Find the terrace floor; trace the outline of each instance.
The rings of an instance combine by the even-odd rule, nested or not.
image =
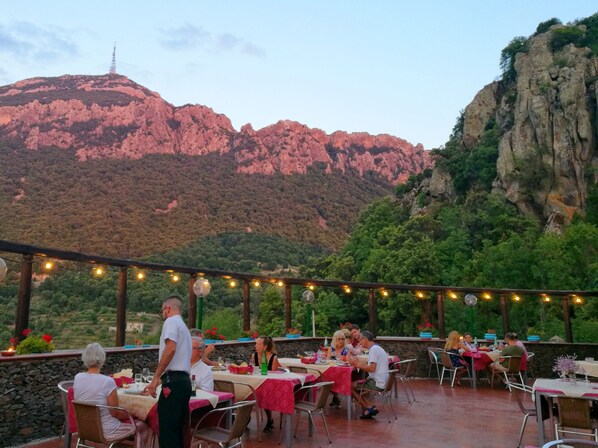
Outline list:
[[[381,405],[381,413],[373,420],[346,420],[346,409],[329,409],[327,418],[333,441],[332,446],[373,448],[392,446],[412,447],[475,448],[489,448],[516,447],[520,426],[523,418],[514,396],[500,386],[491,389],[484,379],[475,390],[464,382],[462,387],[452,387],[445,381],[441,387],[436,379],[414,379],[412,383],[417,401],[409,404],[401,387],[398,399],[393,399],[393,405],[399,419],[389,424]],[[255,418],[251,421],[244,446],[248,448],[258,448],[282,447],[278,443],[280,432],[277,428],[273,433],[263,434],[262,442],[257,442]],[[293,441],[293,446],[299,448],[318,447],[315,438],[307,436],[306,416],[302,416],[297,438]],[[533,417],[528,420],[522,445],[537,446],[537,423]],[[60,440],[52,439],[41,442],[22,445],[22,448],[57,448]],[[327,445],[325,430],[316,416],[316,427],[323,446]],[[275,421],[278,424],[278,415],[274,413]],[[547,434],[547,440],[553,439]]]

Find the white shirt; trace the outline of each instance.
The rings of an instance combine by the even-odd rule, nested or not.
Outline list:
[[[191,336],[187,327],[183,321],[181,315],[175,315],[166,319],[163,326],[160,339],[159,354],[159,359],[161,359],[165,346],[165,340],[168,339],[176,343],[176,348],[175,353],[170,363],[166,368],[166,371],[170,370],[175,371],[183,371],[190,374],[190,361],[192,350]]]
[[[202,360],[200,360],[191,366],[191,377],[195,376],[195,381],[196,387],[202,390],[207,391],[213,391],[214,387],[213,378],[211,367],[206,365]]]
[[[100,374],[92,374],[85,372],[75,375],[73,386],[75,400],[93,403],[103,405],[108,405],[107,400],[108,395],[117,388],[116,384],[113,378]],[[108,435],[114,432],[121,425],[120,421],[111,415],[109,409],[100,409],[103,432]]]
[[[368,365],[374,362],[376,363],[376,370],[369,373],[369,377],[372,377],[375,381],[376,387],[384,389],[389,376],[388,371],[388,355],[383,348],[376,344],[374,344],[369,348],[368,361]]]

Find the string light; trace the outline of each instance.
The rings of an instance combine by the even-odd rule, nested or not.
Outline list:
[[[253,283],[254,287],[258,288],[258,286],[259,288],[261,284],[259,280],[254,280]]]
[[[578,304],[583,304],[583,298],[579,296],[575,295],[572,295],[573,300],[574,304],[580,305]]]
[[[450,299],[455,300],[457,300],[459,298],[457,293],[450,291],[448,293]]]
[[[513,295],[512,300],[516,302],[517,302],[521,301],[521,297],[518,295]]]
[[[231,280],[229,283],[230,288],[234,288],[238,285],[237,284],[235,280]]]
[[[54,262],[50,261],[45,261],[43,264],[43,268],[45,271],[49,271],[53,269],[54,267]]]
[[[546,294],[542,294],[542,301],[547,303],[551,302],[551,298],[547,295]]]
[[[277,283],[277,286],[281,287],[284,286],[284,282],[281,280],[280,279]]]
[[[387,290],[383,289],[382,291],[381,289],[381,294],[383,297],[387,297],[389,296],[389,292]]]
[[[106,271],[102,266],[97,266],[92,269],[92,272],[95,277],[101,277],[105,275]]]
[[[139,281],[141,281],[145,279],[146,275],[143,271],[139,271],[135,274],[135,278]]]
[[[351,289],[349,286],[345,286],[344,288],[344,292],[347,294],[350,294],[352,290]]]
[[[491,300],[492,299],[492,295],[489,293],[486,292],[482,294],[483,299],[487,300]]]
[[[180,275],[175,273],[173,275],[172,273],[170,277],[171,281],[171,282],[176,283],[180,281]]]
[[[420,291],[416,291],[415,293],[416,297],[420,299],[424,299],[425,297],[425,296],[424,292]]]
[[[315,286],[313,285],[308,285],[308,289],[312,291],[315,290]]]

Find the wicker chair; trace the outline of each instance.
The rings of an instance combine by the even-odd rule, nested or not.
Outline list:
[[[230,448],[238,446],[243,447],[242,438],[250,419],[251,413],[256,401],[242,401],[228,407],[221,408],[217,408],[207,413],[203,418],[199,420],[192,432],[191,448],[197,447],[201,446],[203,441],[209,444],[216,444],[223,448]],[[213,415],[220,415],[216,426],[202,427],[203,421]],[[230,418],[232,425],[230,429],[222,428],[224,416],[231,416],[235,418]]]
[[[556,437],[560,437],[560,434],[571,434],[591,436],[598,443],[598,429],[596,425],[596,421],[591,420],[590,409],[591,404],[589,400],[581,398],[557,397],[557,402],[558,416],[555,425],[555,431]]]
[[[65,448],[70,448],[71,444],[72,434],[77,432],[70,428],[69,419],[68,390],[73,386],[74,381],[70,380],[66,381],[63,381],[58,384],[59,394],[61,403],[63,410],[65,420],[59,438],[59,442],[63,435],[65,436],[64,444]]]
[[[136,425],[132,415],[124,409],[119,407],[114,407],[73,400],[72,402],[74,409],[78,432],[78,440],[75,448],[83,447],[86,448],[96,448],[95,445],[87,445],[88,442],[98,443],[112,447],[118,443],[123,443],[134,445],[134,440],[138,437],[138,433]],[[128,422],[132,427],[129,433],[121,435],[116,439],[109,439],[105,438],[102,427],[100,409],[110,410],[115,409],[127,414]],[[133,442],[129,443],[132,435],[134,437]]]

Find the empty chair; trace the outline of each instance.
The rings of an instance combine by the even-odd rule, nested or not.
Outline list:
[[[203,441],[209,444],[216,444],[223,448],[230,448],[238,446],[243,447],[242,438],[249,422],[252,410],[256,403],[253,399],[252,401],[242,401],[228,407],[214,409],[200,419],[193,430],[192,435],[191,448],[197,447],[201,446]],[[204,420],[215,414],[220,416],[215,426],[201,427]],[[232,422],[230,429],[225,428],[223,422],[225,417]]]
[[[493,369],[491,380],[491,387],[493,387],[494,380],[495,376],[504,377],[504,385],[505,383],[511,392],[511,388],[510,384],[513,383],[509,381],[509,377],[512,377],[516,379],[519,384],[524,384],[524,380],[522,374],[519,369],[522,358],[521,356],[505,356],[504,359],[507,363],[507,366],[505,371]]]
[[[257,438],[261,443],[262,421],[262,414],[261,410],[257,401],[257,397],[255,393],[255,389],[250,385],[245,383],[231,381],[225,380],[218,380],[214,379],[214,390],[224,392],[232,393],[237,397],[237,392],[236,388],[247,388],[249,393],[243,393],[242,395],[244,398],[251,397],[254,399],[255,403],[257,431]]]
[[[359,388],[360,396],[364,395],[369,394],[375,397],[382,397],[383,403],[388,420],[389,424],[391,421],[387,406],[391,408],[390,409],[396,421],[397,416],[392,405],[392,389],[395,384],[396,380],[397,370],[393,369],[394,370],[389,370],[389,377],[386,384],[385,388],[381,391],[376,391],[371,389],[363,388]]]
[[[442,362],[440,358],[440,353],[442,349],[434,347],[428,347],[427,352],[428,350],[429,360],[430,362],[428,374],[428,378],[432,378],[431,377],[432,368],[435,367],[439,381],[440,381],[440,369],[442,365]]]
[[[524,375],[524,379],[527,380],[528,376],[529,377],[535,378],[535,375],[533,371],[533,362],[535,358],[535,353],[533,352],[529,352],[528,350],[527,355],[527,369]]]
[[[529,385],[512,382],[508,382],[512,392],[514,392],[519,407],[524,416],[522,421],[517,448],[520,447],[527,421],[529,416],[537,416],[537,411],[535,405],[532,401],[533,390]]]
[[[63,381],[58,384],[59,394],[62,407],[65,419],[59,439],[60,437],[61,439],[64,433],[65,440],[64,444],[65,448],[70,448],[71,444],[72,434],[75,433],[74,428],[71,428],[70,421],[70,416],[68,400],[68,391],[73,385],[74,381],[69,380],[67,381]]]
[[[128,444],[134,445],[134,441],[137,437],[138,433],[136,425],[132,415],[124,409],[119,407],[114,407],[79,401],[72,401],[78,430],[78,439],[76,447],[95,448],[95,445],[87,445],[88,442],[99,443],[111,447],[118,443],[129,442],[131,437],[133,437],[133,442]],[[118,438],[106,438],[103,431],[100,410],[105,409],[109,411],[115,409],[125,413],[131,426],[130,432],[123,434],[119,434]]]
[[[598,429],[596,425],[596,421],[591,420],[590,409],[591,404],[589,400],[581,398],[556,397],[558,413],[557,420],[555,424],[555,434],[557,438],[565,434],[572,434],[589,436],[598,442]]]
[[[293,365],[288,367],[289,372],[308,374],[312,374],[316,377],[316,381],[318,381],[322,375],[320,371],[316,369],[311,368],[302,366],[297,366]]]
[[[452,355],[457,357],[463,363],[460,365],[454,366],[451,360],[450,354],[444,350],[440,351],[440,355],[443,367],[440,380],[440,384],[442,384],[444,379],[444,375],[447,370],[450,374],[451,382],[451,387],[454,387],[455,380],[458,372],[462,371],[466,372],[471,383],[471,377],[469,371],[468,364],[461,355]]]
[[[415,369],[416,358],[412,358],[393,363],[391,368],[399,371],[396,376],[397,380],[395,384],[395,398],[398,398],[398,389],[397,385],[400,383],[403,387],[409,403],[411,403],[411,397],[415,403],[416,400],[413,389],[410,383],[410,381],[413,376]]]
[[[329,444],[332,444],[332,442],[325,415],[324,410],[332,387],[335,383],[331,381],[327,382],[321,382],[304,386],[298,389],[295,394],[296,399],[295,404],[295,411],[297,414],[294,436],[296,437],[298,427],[301,413],[304,412],[308,415],[308,423],[312,425],[318,446],[320,445],[313,415],[317,413],[321,416],[327,435]],[[313,396],[316,398],[312,400]],[[281,439],[283,434],[281,433]]]
[[[578,448],[587,447],[598,447],[598,442],[593,441],[589,440],[573,439],[558,439],[560,440],[551,441],[544,444],[541,448],[557,448],[561,446],[563,447],[574,447]]]

